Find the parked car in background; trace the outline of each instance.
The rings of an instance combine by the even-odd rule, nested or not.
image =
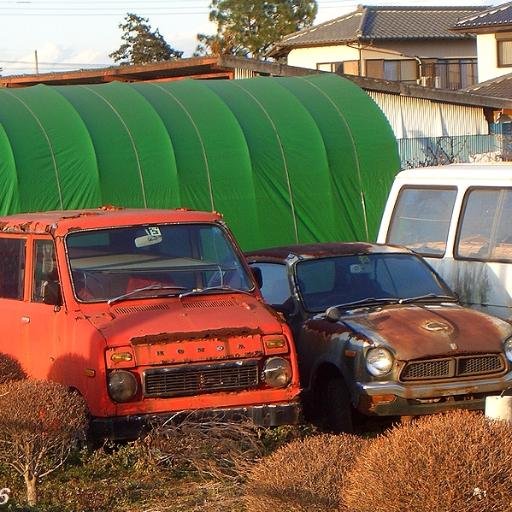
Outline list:
[[[273,426],[298,422],[300,413],[297,359],[289,328],[284,321],[264,305],[254,279],[232,236],[218,213],[178,210],[105,209],[23,214],[0,218],[0,319],[3,335],[0,339],[0,351],[15,359],[30,377],[58,381],[80,393],[86,400],[95,433],[117,439],[134,437],[146,423],[173,418],[182,411],[221,415],[235,419],[244,418],[262,426]]]
[[[361,243],[330,243],[264,249],[246,254],[250,266],[262,276],[262,294],[266,301],[286,318],[296,340],[306,410],[325,418],[332,429],[339,431],[352,431],[354,410],[369,416],[421,415],[454,408],[483,409],[485,394],[498,393],[512,385],[512,326],[504,320],[461,306],[453,292],[420,256],[403,247]]]

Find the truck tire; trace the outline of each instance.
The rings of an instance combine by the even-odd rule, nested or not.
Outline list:
[[[336,433],[351,433],[354,431],[353,420],[353,414],[349,391],[342,377],[333,377],[327,381],[324,394],[327,425],[330,430]]]

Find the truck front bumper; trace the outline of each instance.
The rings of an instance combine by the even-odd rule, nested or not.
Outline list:
[[[461,408],[477,410],[485,408],[485,397],[494,394],[499,394],[503,391],[512,387],[512,371],[503,376],[469,381],[416,383],[405,384],[398,382],[382,382],[356,383],[357,409],[364,414],[384,416],[402,416],[428,414],[456,408]]]
[[[146,414],[104,418],[92,418],[91,423],[91,435],[96,438],[100,438],[116,440],[128,440],[135,439],[145,431],[156,425],[161,425],[166,422],[178,422],[188,419],[195,421],[207,420],[220,421],[251,421],[255,426],[268,427],[296,424],[301,420],[301,405],[297,402],[282,403],[228,408],[221,408],[153,414]]]

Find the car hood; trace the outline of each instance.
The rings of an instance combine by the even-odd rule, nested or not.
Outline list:
[[[276,334],[283,332],[282,324],[274,313],[256,298],[245,294],[243,295],[211,295],[193,296],[150,302],[128,301],[116,304],[107,312],[88,316],[89,321],[102,333],[110,347],[127,345],[158,344],[216,337],[228,338],[232,336]]]
[[[372,310],[365,309],[365,313],[355,310],[352,315],[343,316],[339,323],[354,332],[371,341],[388,345],[393,351],[397,359],[408,360],[469,353],[489,353],[502,352],[502,341],[512,334],[512,326],[501,319],[473,310],[454,305],[399,305],[380,308]]]

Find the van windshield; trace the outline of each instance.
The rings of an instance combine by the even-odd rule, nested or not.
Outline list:
[[[144,226],[114,228],[76,232],[67,235],[66,244],[74,289],[76,297],[83,302],[111,301],[119,298],[136,299],[166,295],[175,295],[215,287],[245,291],[250,290],[253,285],[224,230],[215,224],[160,224]]]
[[[438,188],[416,187],[407,186],[400,191],[392,217],[386,241],[393,244],[404,245],[425,256],[444,256],[449,228],[457,192],[456,188]]]

